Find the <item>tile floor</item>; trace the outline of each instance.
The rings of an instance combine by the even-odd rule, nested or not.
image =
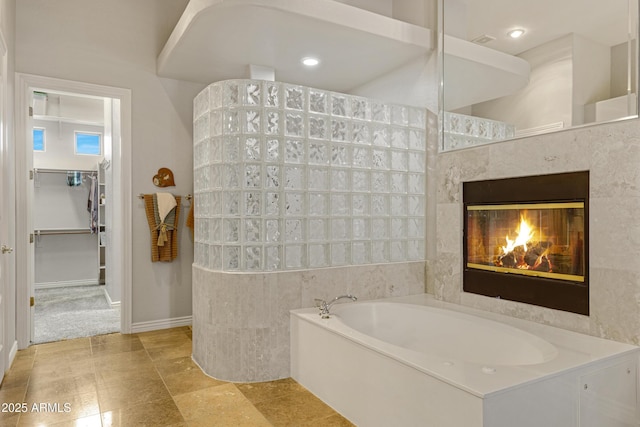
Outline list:
[[[191,329],[186,327],[128,335],[114,334],[36,345],[20,351],[0,387],[0,426],[207,426],[352,426],[349,422],[291,379],[262,383],[242,384],[219,381],[206,376],[191,360]],[[18,412],[23,406],[27,412]]]

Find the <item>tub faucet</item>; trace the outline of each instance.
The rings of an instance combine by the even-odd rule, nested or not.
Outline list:
[[[339,296],[328,302],[321,299],[315,299],[316,306],[319,308],[319,315],[324,319],[328,319],[330,316],[330,307],[340,299],[350,299],[353,301],[357,301],[357,297],[350,294]]]

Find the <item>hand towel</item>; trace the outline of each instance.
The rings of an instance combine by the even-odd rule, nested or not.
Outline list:
[[[157,205],[157,209],[160,222],[158,226],[159,232],[157,244],[159,246],[163,246],[168,240],[167,233],[167,229],[174,225],[167,220],[168,215],[177,205],[176,201],[173,195],[169,193],[155,193],[154,201]]]
[[[166,241],[163,245],[158,246],[161,223],[158,211],[158,206],[156,194],[144,194],[145,209],[151,235],[151,254],[152,262],[161,261],[171,261],[177,257],[178,253],[178,241],[177,230],[179,222],[180,204],[181,196],[175,196],[176,204],[175,208],[170,211],[165,218],[166,232]]]

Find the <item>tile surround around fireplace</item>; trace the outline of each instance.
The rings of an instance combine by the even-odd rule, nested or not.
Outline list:
[[[437,202],[433,217],[429,217],[427,227],[435,230],[434,255],[427,260],[427,292],[442,300],[628,343],[640,345],[640,263],[628,261],[640,257],[640,223],[637,219],[637,213],[640,208],[640,176],[637,171],[640,160],[640,128],[636,119],[497,143],[469,149],[437,154],[437,170],[428,178],[435,181],[437,189]],[[462,182],[580,171],[588,171],[590,177],[589,206],[589,316],[464,292],[462,282],[463,230]]]

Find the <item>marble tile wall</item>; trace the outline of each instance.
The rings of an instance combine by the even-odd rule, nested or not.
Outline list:
[[[207,374],[221,380],[247,382],[264,381],[288,377],[290,368],[289,341],[289,310],[314,306],[314,298],[329,300],[339,295],[350,293],[363,300],[424,293],[425,262],[410,262],[359,266],[350,266],[298,271],[254,273],[239,273],[214,271],[193,265],[193,358]]]
[[[442,153],[437,156],[437,166],[429,171],[428,179],[434,179],[437,193],[435,215],[427,217],[427,229],[436,229],[436,255],[427,260],[427,291],[442,300],[538,322],[632,344],[640,345],[640,228],[640,127],[637,119],[589,127],[492,144],[469,149]],[[590,170],[590,317],[462,292],[462,182],[479,180],[576,171]]]

